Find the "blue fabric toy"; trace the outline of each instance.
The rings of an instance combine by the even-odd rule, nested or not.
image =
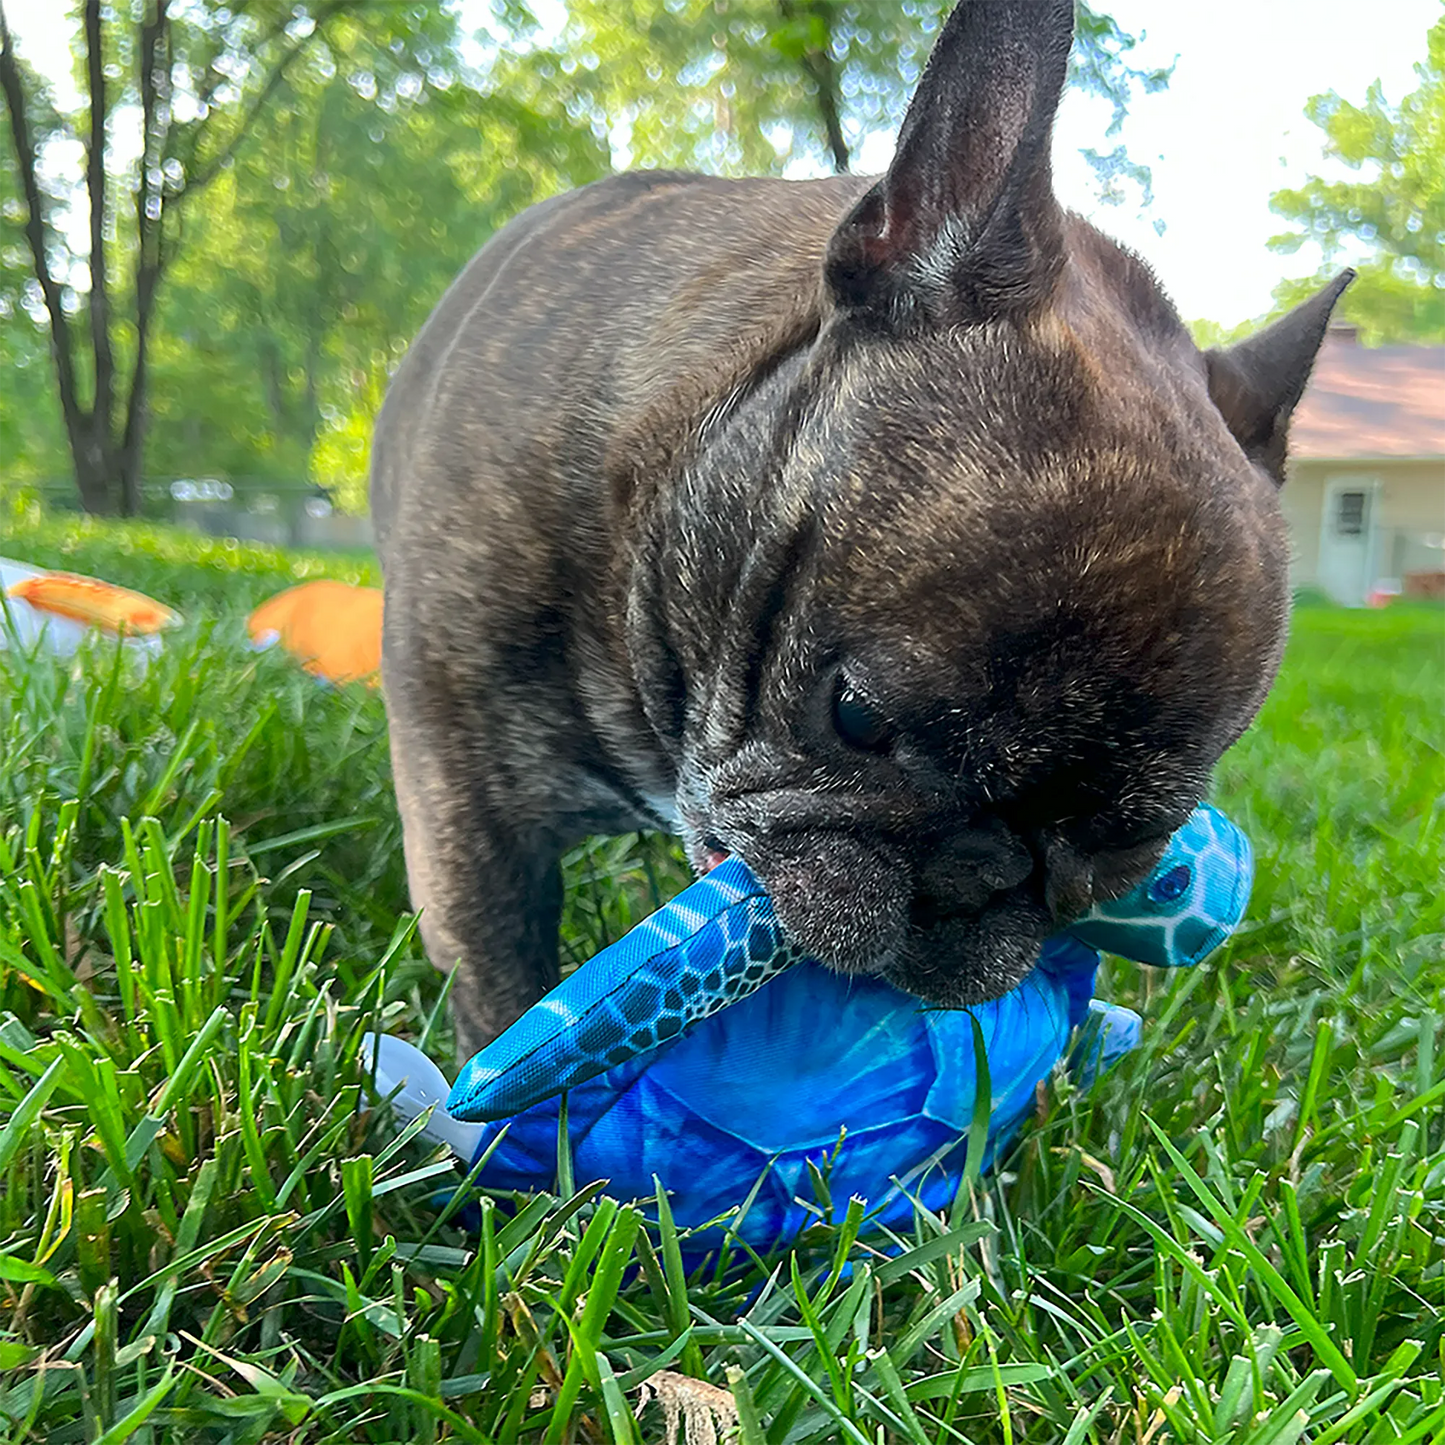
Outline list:
[[[569,1136],[577,1180],[605,1179],[616,1198],[647,1198],[661,1178],[679,1226],[692,1230],[691,1254],[724,1237],[715,1221],[751,1195],[746,1213],[726,1226],[760,1251],[788,1241],[818,1215],[810,1196],[808,1163],[825,1168],[834,1200],[859,1195],[880,1224],[906,1224],[916,1197],[933,1209],[950,1202],[961,1178],[976,1089],[973,1023],[980,1027],[989,1074],[990,1116],[984,1167],[1015,1131],[1076,1027],[1094,1020],[1080,1063],[1087,1076],[1134,1046],[1140,1033],[1136,1014],[1091,1000],[1100,949],[1158,966],[1191,966],[1221,944],[1242,917],[1253,871],[1248,842],[1223,814],[1204,804],[1175,836],[1149,878],[1128,896],[1096,909],[1044,946],[1034,971],[1004,997],[964,1012],[931,1009],[879,979],[842,976],[798,955],[784,939],[763,889],[741,861],[730,858],[568,978],[465,1066],[426,1130],[470,1161],[494,1145],[477,1181],[486,1188],[534,1190],[555,1185],[561,1091],[567,1090]],[[398,1039],[374,1041],[378,1093],[403,1087],[394,1104],[410,1116],[439,1101],[446,1082],[432,1064]]]

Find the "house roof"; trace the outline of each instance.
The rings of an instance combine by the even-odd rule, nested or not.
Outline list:
[[[1309,383],[1290,427],[1290,452],[1297,459],[1445,457],[1445,346],[1399,345],[1369,348],[1358,345],[1350,332],[1330,330],[1326,336]]]

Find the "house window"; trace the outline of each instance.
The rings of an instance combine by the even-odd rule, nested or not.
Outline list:
[[[1366,493],[1362,490],[1339,491],[1336,495],[1336,506],[1335,527],[1336,535],[1350,537],[1361,536],[1365,530]]]

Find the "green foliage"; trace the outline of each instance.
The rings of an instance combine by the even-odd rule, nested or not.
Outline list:
[[[0,296],[0,372],[4,376],[0,416],[0,486],[65,476],[69,465],[63,424],[45,335],[21,309],[9,309]],[[6,249],[0,240],[0,255]]]
[[[348,513],[363,514],[368,510],[370,448],[374,420],[383,403],[386,377],[375,368],[370,374],[357,374],[358,385],[346,402],[329,408],[312,446],[308,467],[310,477],[329,491],[335,504]]]
[[[96,416],[63,425],[47,318],[23,230],[27,214],[13,143],[0,148],[0,364],[14,381],[0,424],[0,456],[10,477],[59,477],[94,443],[102,459],[85,495],[94,508],[138,507],[138,475],[322,480],[353,511],[363,502],[364,435],[386,376],[452,278],[495,229],[532,202],[597,178],[619,163],[772,174],[847,164],[865,134],[896,123],[951,0],[647,0],[626,6],[582,0],[567,7],[559,34],[543,29],[526,0],[496,0],[481,47],[465,47],[454,8],[434,0],[404,7],[381,0],[337,0],[302,14],[285,0],[236,7],[207,2],[170,8],[169,122],[153,131],[150,168],[111,148],[104,173],[109,364],[92,346],[93,259],[60,220],[88,203],[74,167],[40,172],[45,250],[65,314],[58,333],[73,361],[76,407],[91,407],[103,371],[115,396]],[[1130,64],[1135,40],[1104,13],[1081,3],[1072,82],[1112,103],[1117,127],[1133,94],[1167,83],[1167,75]],[[143,34],[140,12],[104,10],[110,112],[138,108]],[[88,113],[57,107],[48,86],[19,61],[34,137],[78,155]],[[1090,156],[1107,197],[1149,176],[1119,148]],[[148,362],[131,404],[143,310]],[[132,409],[144,454],[122,445]]]
[[[457,18],[441,0],[398,7],[383,0],[333,0],[312,9],[277,0],[236,7],[214,3],[112,7],[76,0],[57,21],[73,30],[80,105],[65,107],[18,55],[3,25],[0,70],[9,122],[0,174],[0,350],[24,358],[37,348],[26,326],[45,328],[73,471],[86,510],[138,512],[153,366],[174,385],[157,396],[162,417],[184,396],[185,423],[165,460],[181,455],[189,472],[205,447],[227,468],[260,452],[304,468],[321,402],[316,377],[320,314],[334,329],[358,303],[359,281],[346,292],[336,278],[371,263],[386,296],[393,293],[402,265],[389,245],[390,271],[376,267],[376,249],[332,217],[318,225],[312,193],[329,193],[331,170],[368,199],[348,214],[365,218],[396,192],[415,220],[418,204],[401,167],[419,158],[386,134],[393,113],[425,109],[429,90],[444,95],[455,79]],[[292,273],[279,301],[306,338],[303,436],[285,455],[286,432],[262,444],[261,408],[239,406],[230,386],[237,297],[252,259],[260,266]],[[181,318],[158,316],[157,305],[208,193],[225,176],[234,194],[257,128],[292,101],[300,110],[274,140],[306,176],[294,205],[280,210],[261,248],[255,232],[214,238],[201,292]],[[284,422],[285,385],[298,362],[257,335],[242,362],[271,384],[271,408]],[[240,194],[252,206],[291,178],[284,163]],[[89,216],[88,245],[75,245],[66,212]],[[303,277],[319,246],[335,245],[335,264]],[[118,143],[139,121],[140,145]],[[390,165],[386,174],[367,174],[379,156]],[[17,435],[34,449],[45,439]]]
[[[641,0],[622,8],[602,0],[573,0],[559,35],[543,44],[545,7],[526,0],[498,0],[494,40],[498,48],[497,85],[565,86],[572,107],[610,138],[619,162],[645,166],[674,166],[730,174],[776,174],[792,162],[814,172],[820,167],[848,169],[859,142],[869,133],[897,124],[940,27],[956,0],[671,0]],[[1116,130],[1136,89],[1153,90],[1167,84],[1168,72],[1139,70],[1128,63],[1136,41],[1105,14],[1080,4],[1071,82],[1112,102]],[[1118,150],[1107,156],[1090,155],[1108,191],[1127,178],[1147,182],[1147,172]]]
[[[1192,1442],[1196,1445],[1375,1445],[1445,1438],[1445,1013],[1440,610],[1300,611],[1281,680],[1260,721],[1221,767],[1219,798],[1254,838],[1260,861],[1248,925],[1222,955],[1197,971],[1156,975],[1114,963],[1101,990],[1147,1013],[1145,1045],[1088,1092],[1056,1075],[1023,1142],[975,1194],[892,1242],[861,1231],[859,1210],[839,1199],[798,1257],[683,1275],[676,1231],[584,1182],[553,1197],[486,1196],[472,1215],[450,1160],[393,1131],[370,1101],[356,1046],[368,1027],[410,1034],[444,1057],[437,984],[408,928],[380,702],[367,688],[329,689],[239,644],[237,617],[289,560],[259,548],[227,553],[148,529],[49,531],[35,521],[13,549],[44,562],[63,544],[70,563],[190,603],[193,618],[142,677],[100,645],[75,666],[0,651],[0,1413],[10,1442],[132,1439],[158,1445],[234,1442],[659,1440],[668,1421],[737,1423],[740,1441]],[[569,940],[580,954],[617,934],[675,884],[664,843],[623,839],[578,850],[568,866]],[[194,546],[193,572],[170,594],[157,568]]]
[[[1271,199],[1274,210],[1303,229],[1274,239],[1273,248],[1291,254],[1308,240],[1320,244],[1325,263],[1315,276],[1286,282],[1275,292],[1279,311],[1294,305],[1350,258],[1359,275],[1342,300],[1341,316],[1358,326],[1367,345],[1393,341],[1445,342],[1445,15],[1429,31],[1426,62],[1416,66],[1419,87],[1394,108],[1387,104],[1379,82],[1370,87],[1363,105],[1354,105],[1334,92],[1312,98],[1306,113],[1325,134],[1325,155],[1359,174],[1359,179],[1329,180],[1313,176],[1300,188],[1280,191]]]
[[[365,441],[388,374],[446,286],[490,233],[529,202],[604,174],[607,154],[588,128],[570,120],[554,91],[528,100],[491,93],[459,61],[455,20],[449,17],[395,51],[387,35],[356,19],[336,24],[288,76],[232,167],[217,182],[188,232],[165,297],[155,369],[150,469],[162,475],[211,474],[311,478],[341,489],[337,498],[354,510],[365,510]]]
[[[1242,339],[1259,328],[1262,323],[1254,321],[1244,321],[1231,326],[1205,319],[1187,322],[1195,344],[1202,350],[1230,345]]]

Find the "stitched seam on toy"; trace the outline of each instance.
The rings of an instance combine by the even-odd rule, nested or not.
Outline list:
[[[1253,856],[1246,837],[1240,834],[1244,841],[1245,852],[1242,861],[1243,866],[1237,868],[1233,891],[1230,898],[1229,911],[1237,919],[1233,926],[1216,925],[1211,936],[1214,941],[1204,943],[1190,955],[1186,957],[1184,967],[1195,967],[1225,943],[1233,934],[1242,920],[1243,904],[1247,900],[1248,890],[1253,878]]]

